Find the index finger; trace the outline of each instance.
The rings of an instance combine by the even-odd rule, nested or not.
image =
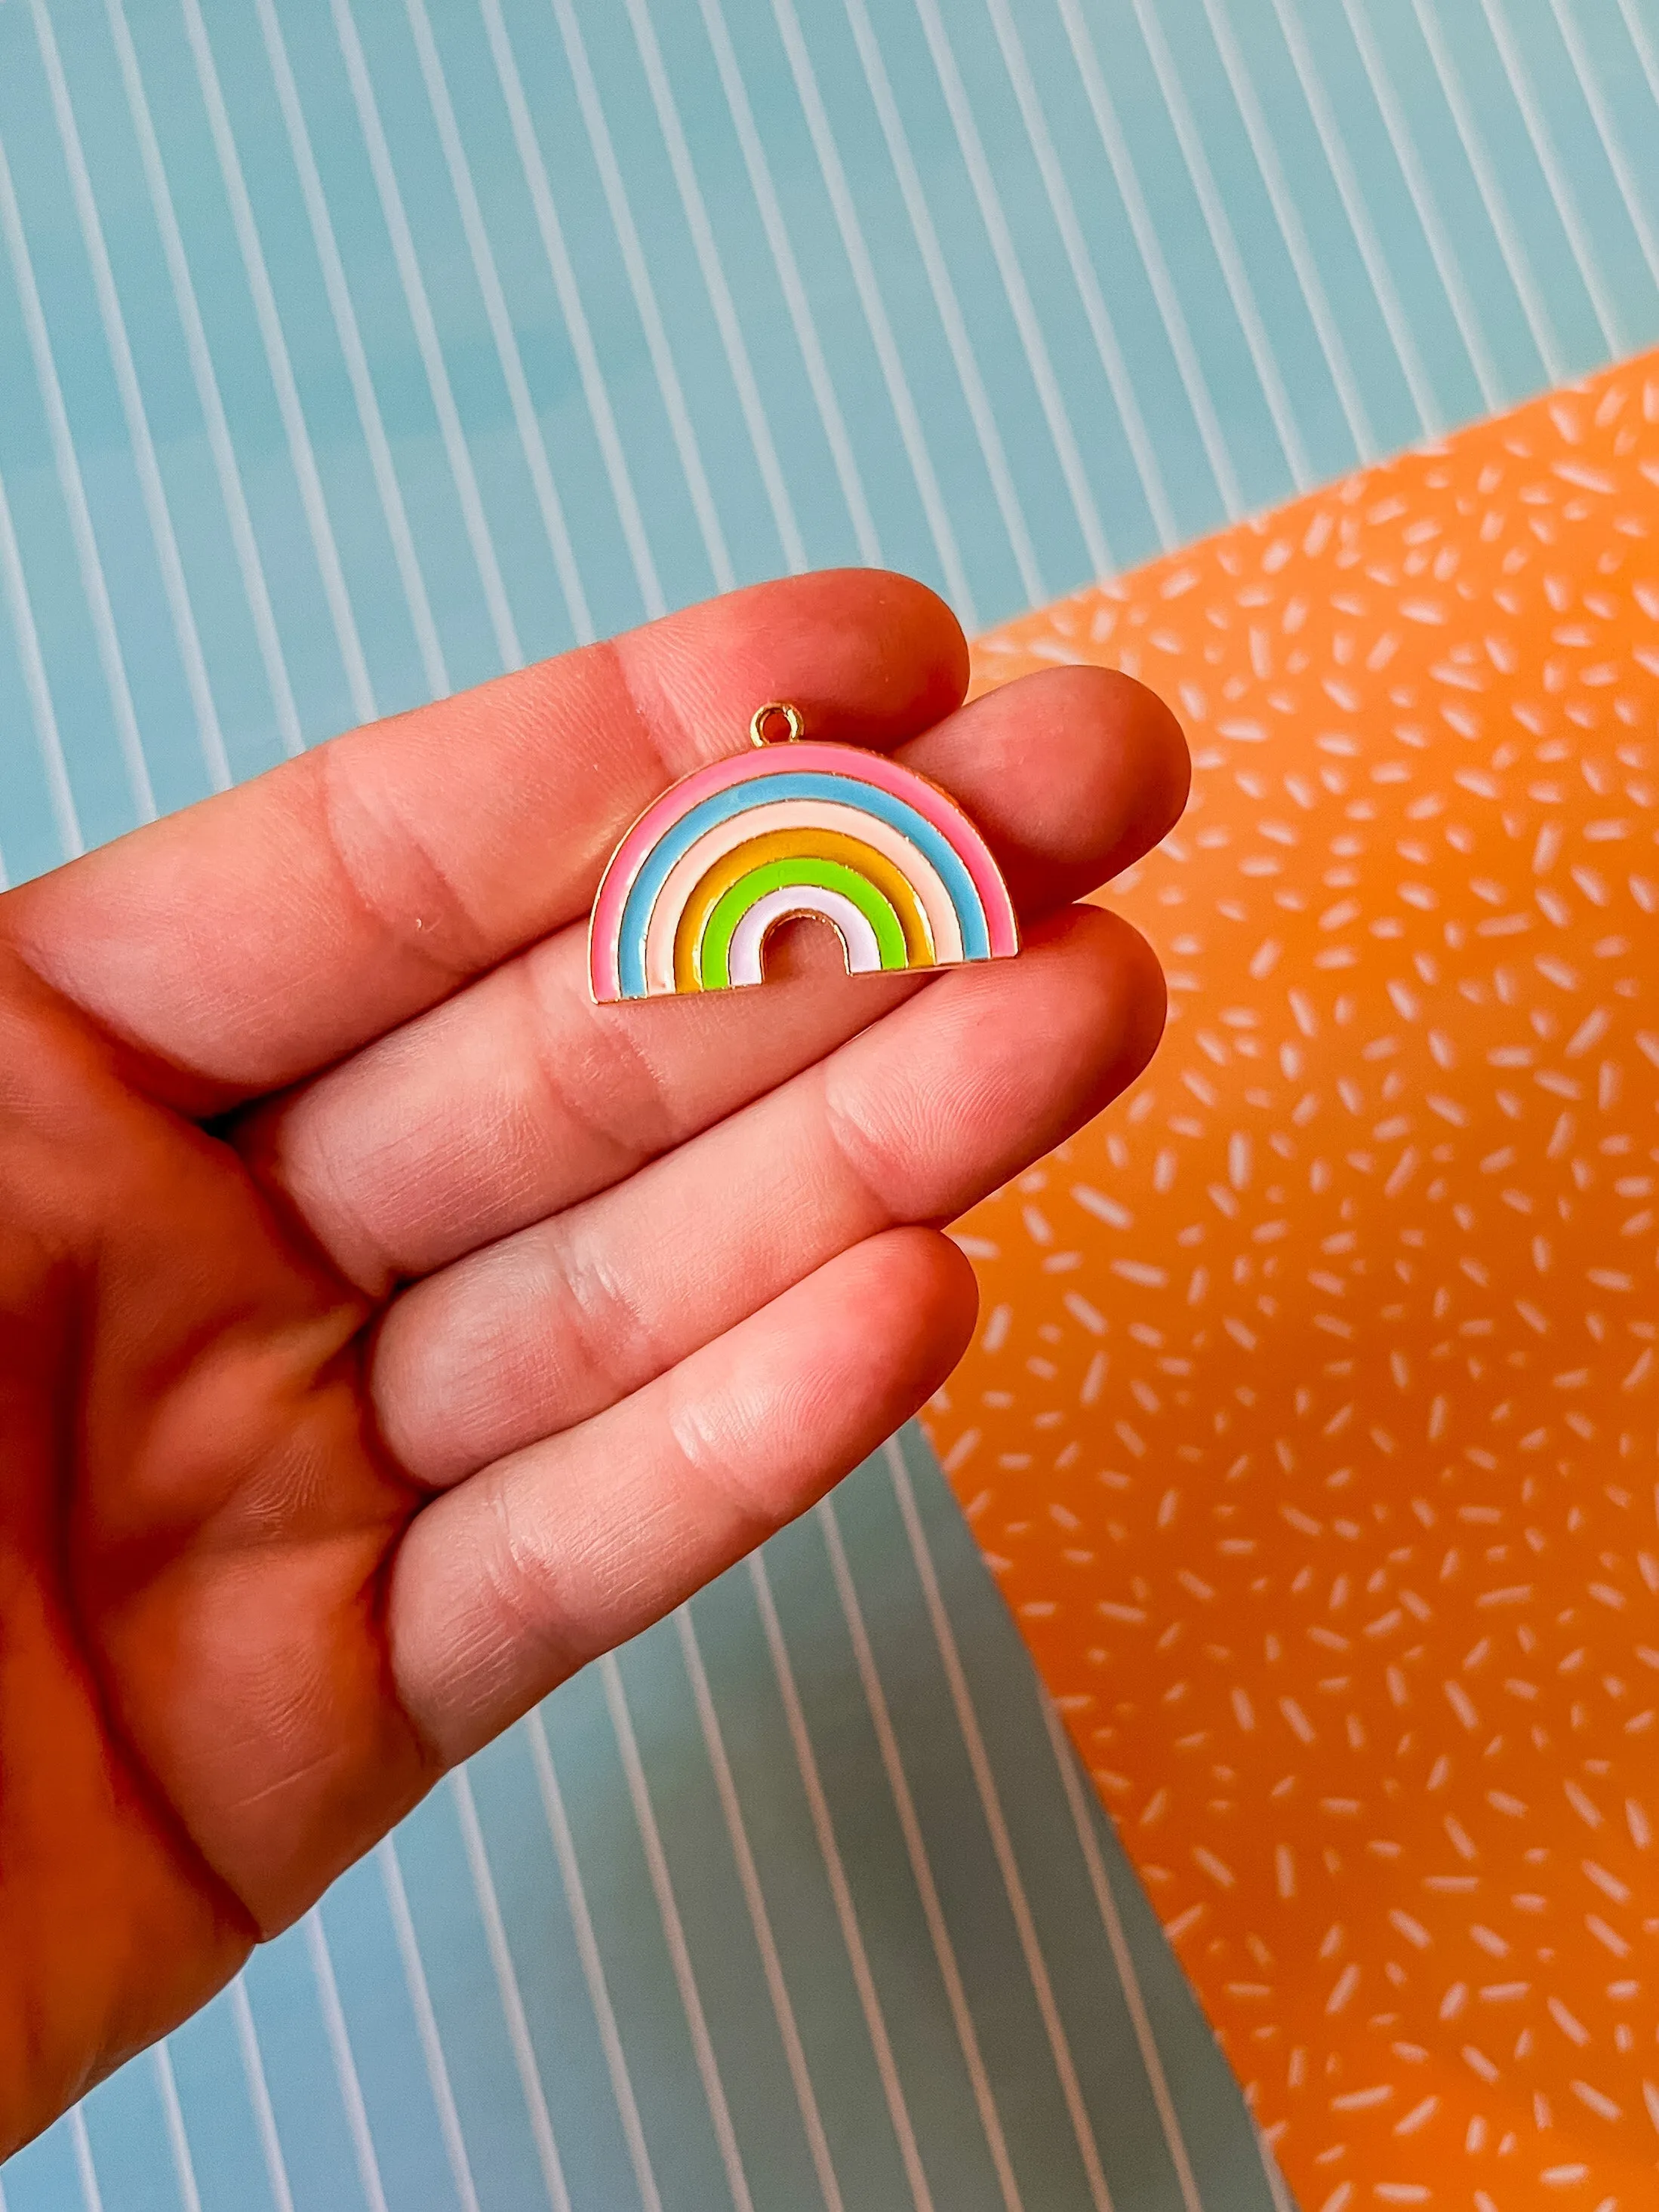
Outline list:
[[[684,773],[742,746],[754,708],[772,697],[792,700],[816,732],[884,749],[920,732],[960,703],[968,681],[966,644],[948,607],[925,586],[897,575],[855,569],[751,587],[331,742],[239,789],[147,828],[0,899],[0,930],[46,980],[133,1048],[151,1085],[172,1104],[203,1115],[285,1086],[372,1040],[586,908],[615,840],[652,798]]]

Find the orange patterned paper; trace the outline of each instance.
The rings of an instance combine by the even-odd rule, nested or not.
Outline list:
[[[1659,355],[1011,626],[979,649],[981,688],[1054,660],[1109,663],[1140,676],[1182,708],[1198,769],[1187,820],[1112,896],[1155,943],[1170,975],[1173,1024],[1158,1062],[1128,1101],[964,1224],[985,1295],[978,1342],[930,1420],[964,1507],[1307,2212],[1417,2204],[1486,2212],[1659,2205]]]

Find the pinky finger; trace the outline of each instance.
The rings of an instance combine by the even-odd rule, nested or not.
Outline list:
[[[391,1583],[388,1626],[392,1669],[404,1710],[445,1764],[463,1759],[588,1661],[638,1632],[811,1504],[925,1401],[961,1356],[972,1328],[977,1296],[970,1267],[951,1241],[929,1229],[904,1228],[881,1234],[842,1255],[646,1388],[589,1421],[497,1462],[427,1506],[409,1528]]]

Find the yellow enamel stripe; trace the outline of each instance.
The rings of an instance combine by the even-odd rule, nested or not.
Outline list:
[[[700,989],[695,969],[695,950],[714,905],[733,883],[758,866],[805,854],[842,862],[860,874],[890,901],[903,931],[908,967],[920,968],[936,964],[933,935],[924,908],[908,879],[893,861],[860,839],[827,829],[781,830],[760,836],[732,849],[712,865],[688,898],[676,929],[674,955],[675,987],[678,993]]]

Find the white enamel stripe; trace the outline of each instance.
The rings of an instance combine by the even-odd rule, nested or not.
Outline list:
[[[937,962],[945,965],[964,958],[961,928],[950,893],[931,861],[890,825],[854,807],[817,800],[777,801],[745,811],[711,828],[688,849],[667,877],[653,906],[647,928],[645,960],[647,994],[670,994],[675,990],[674,945],[679,919],[697,884],[713,866],[740,845],[775,831],[824,830],[859,839],[896,865],[909,882],[927,919]]]
[[[766,939],[771,929],[784,920],[799,915],[813,915],[830,923],[842,940],[849,974],[878,973],[883,964],[874,927],[851,899],[840,893],[817,886],[784,886],[760,898],[747,910],[732,933],[727,961],[728,974],[732,985],[759,984],[763,979],[763,953]]]

